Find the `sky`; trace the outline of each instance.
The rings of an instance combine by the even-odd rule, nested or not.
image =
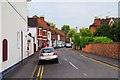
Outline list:
[[[60,28],[59,29],[64,25],[70,25],[72,29],[73,28],[77,28],[76,27],[80,28],[87,27],[87,28],[93,23],[95,15],[96,16],[98,16],[100,18],[106,18],[106,16],[115,17],[119,16],[118,15],[118,0],[97,0],[99,1],[93,0],[65,0],[67,1],[63,0],[55,0],[57,1],[53,0],[33,0],[30,2],[28,2],[28,14],[30,17],[34,15],[40,16],[44,16],[45,17],[45,21],[50,22],[52,22],[56,24],[56,27]]]

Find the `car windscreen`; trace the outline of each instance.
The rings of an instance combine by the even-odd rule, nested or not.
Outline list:
[[[43,49],[42,48],[41,53],[50,53],[54,51],[54,49],[53,48],[49,48],[47,49]]]
[[[71,43],[68,43],[65,45],[70,46],[71,46]]]

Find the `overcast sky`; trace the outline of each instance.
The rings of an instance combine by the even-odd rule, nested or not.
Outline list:
[[[76,0],[65,0],[67,1],[59,0],[49,0],[49,3],[48,0],[32,0],[32,1],[28,3],[28,15],[31,16],[36,15],[40,16],[44,16],[46,21],[55,23],[58,28],[61,28],[62,25],[67,24],[74,28],[76,27],[80,28],[85,27],[89,27],[93,22],[95,16],[97,16],[101,18],[105,18],[107,16],[113,17],[117,17],[118,15],[118,0],[99,0],[99,2],[95,0],[86,0],[88,1],[84,0],[85,1],[81,0],[82,1]]]

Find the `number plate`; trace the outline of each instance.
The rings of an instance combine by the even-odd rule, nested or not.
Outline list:
[[[51,60],[51,58],[47,58],[44,60]]]

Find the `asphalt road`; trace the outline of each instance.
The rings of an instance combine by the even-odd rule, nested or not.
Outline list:
[[[79,52],[77,52],[73,50],[70,48],[61,48],[56,50],[59,56],[59,62],[58,64],[52,63],[48,64],[38,65],[38,54],[35,54],[29,58],[22,64],[14,70],[9,73],[6,77],[5,76],[6,80],[10,80],[7,78],[27,78],[29,80],[61,80],[80,80],[80,78],[84,79],[97,78],[118,78],[118,70],[119,72],[118,68],[116,68],[104,63],[102,63],[93,59],[84,56]],[[117,79],[104,79],[107,80],[119,80]],[[98,80],[100,79],[96,79]]]
[[[59,63],[57,64],[46,64],[42,65],[42,68],[40,73],[40,77],[43,78],[118,78],[118,70],[108,65],[99,63],[99,62],[92,60],[83,56],[79,53],[79,54],[72,50],[73,49],[67,48],[63,48],[55,50],[58,52],[59,56]]]

